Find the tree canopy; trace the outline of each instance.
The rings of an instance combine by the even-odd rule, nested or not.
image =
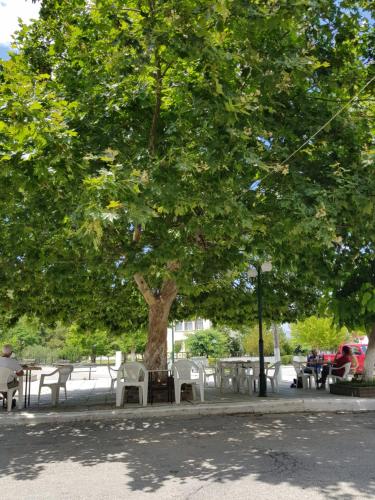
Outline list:
[[[218,286],[235,291],[248,262],[271,257],[279,276],[277,314],[293,310],[290,300],[308,283],[312,288],[317,284],[316,264],[324,251],[331,252],[350,234],[358,219],[369,218],[375,208],[367,188],[371,172],[367,158],[371,137],[367,106],[368,88],[313,139],[307,140],[369,81],[370,25],[363,1],[344,2],[307,0],[293,2],[208,0],[111,0],[65,2],[52,0],[42,2],[41,18],[29,27],[23,25],[15,41],[17,52],[1,66],[0,124],[1,164],[0,225],[0,295],[2,308],[18,312],[26,310],[48,317],[64,315],[78,321],[115,323],[146,321],[146,308],[137,300],[133,278],[149,309],[149,342],[145,353],[148,366],[165,365],[167,324],[170,309],[177,295],[192,297],[207,295]],[[281,283],[298,274],[297,287],[284,291]]]

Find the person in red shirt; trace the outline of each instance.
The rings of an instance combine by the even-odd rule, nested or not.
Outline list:
[[[351,362],[351,368],[356,369],[358,366],[358,362],[356,358],[352,353],[350,346],[343,346],[342,351],[342,355],[336,356],[332,368],[332,375],[343,376],[345,371],[344,365]],[[329,373],[329,366],[323,366],[321,379],[317,382],[322,384],[318,389],[325,389],[325,385],[327,377]]]

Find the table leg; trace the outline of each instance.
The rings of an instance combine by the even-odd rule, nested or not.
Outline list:
[[[240,370],[241,370],[239,366],[237,365],[236,364],[235,369],[236,385],[235,389],[239,394],[240,388]]]
[[[171,381],[171,377],[168,373],[167,378],[167,386],[168,398],[168,402],[172,403],[172,396]]]
[[[28,381],[29,371],[27,370],[25,370],[25,383],[24,400],[24,408],[28,407],[27,406],[27,391]]]
[[[148,390],[148,400],[152,406],[153,400],[152,388],[153,378],[153,373],[151,372],[149,372]]]
[[[30,402],[31,390],[31,371],[29,371],[29,380],[28,395],[28,406],[30,406]]]
[[[23,399],[23,393],[24,395],[23,386],[24,376],[20,376],[19,378],[18,395],[18,409],[20,410],[22,409]]]

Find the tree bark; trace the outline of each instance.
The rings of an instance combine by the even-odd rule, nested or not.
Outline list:
[[[134,277],[139,289],[144,297],[149,307],[149,315],[148,338],[144,355],[144,362],[147,369],[152,370],[167,369],[167,334],[168,320],[171,306],[177,295],[177,287],[174,280],[165,280],[162,286],[160,293],[152,292],[142,275],[137,273]]]
[[[365,380],[372,380],[374,376],[375,354],[375,323],[373,323],[372,327],[368,335],[368,346],[365,359],[364,370],[363,376]]]

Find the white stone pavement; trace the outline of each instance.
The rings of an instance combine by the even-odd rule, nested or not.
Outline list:
[[[110,392],[110,379],[107,367],[97,367],[88,381],[88,372],[73,372],[72,379],[67,382],[67,389],[68,397],[66,401],[62,389],[58,407],[52,408],[50,391],[45,387],[42,391],[40,405],[37,404],[39,380],[31,382],[31,404],[29,408],[22,410],[14,411],[10,414],[0,409],[0,424],[16,424],[126,418],[207,415],[248,413],[273,413],[365,411],[375,411],[375,398],[365,398],[339,397],[332,395],[327,391],[308,390],[289,388],[295,374],[292,366],[283,367],[279,393],[268,392],[268,398],[260,398],[256,395],[236,393],[228,389],[221,394],[217,388],[210,386],[205,388],[205,402],[195,401],[185,401],[180,405],[161,403],[150,405],[143,407],[136,403],[127,403],[122,409],[115,408],[115,394]],[[50,373],[54,368],[45,366],[38,376],[42,373]]]

